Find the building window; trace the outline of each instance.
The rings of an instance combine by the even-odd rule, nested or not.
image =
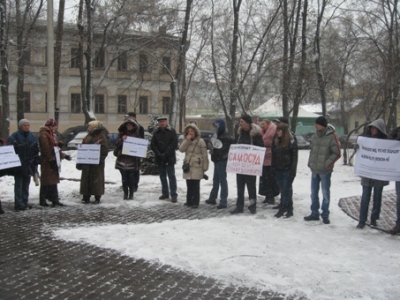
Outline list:
[[[146,96],[141,96],[139,99],[139,113],[142,114],[148,114],[148,97]]]
[[[139,59],[139,72],[142,73],[147,73],[148,71],[148,59],[147,55],[143,54],[140,54]]]
[[[104,106],[104,95],[100,94],[96,94],[98,95],[95,95],[94,108],[94,112],[97,113],[103,114],[105,113]]]
[[[162,60],[162,65],[163,63],[162,69],[162,73],[163,75],[170,74],[171,66],[171,61],[170,57],[163,57]]]
[[[99,49],[101,50],[96,50],[95,53],[94,67],[96,68],[103,69],[105,66],[105,53],[103,49]]]
[[[71,113],[80,113],[81,111],[81,94],[71,94]]]
[[[80,66],[78,54],[79,54],[79,49],[77,48],[71,48],[71,63],[70,67],[73,68],[79,68]]]
[[[31,112],[31,107],[30,96],[30,92],[23,92],[23,106],[24,112],[28,113]]]
[[[162,114],[169,114],[170,112],[170,97],[163,97],[162,100]]]
[[[121,52],[118,58],[118,71],[123,71],[127,70],[127,53],[125,52],[122,53]]]
[[[118,113],[121,114],[126,114],[127,112],[127,96],[125,95],[118,95]]]

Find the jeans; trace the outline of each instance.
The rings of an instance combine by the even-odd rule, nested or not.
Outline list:
[[[228,189],[227,179],[227,175],[226,171],[227,161],[225,160],[214,163],[213,185],[213,187],[209,196],[209,200],[216,200],[218,196],[219,188],[220,185],[221,187],[221,191],[220,198],[221,196],[220,204],[225,205],[227,205]]]
[[[136,178],[135,173],[137,171],[131,171],[133,170],[128,171],[124,170],[120,170],[121,175],[122,179],[122,183],[124,188],[129,188],[129,190],[133,191]]]
[[[290,170],[276,170],[275,173],[275,178],[278,183],[281,193],[281,208],[292,208],[293,206],[292,191],[292,179],[290,176]]]
[[[368,209],[371,197],[372,190],[373,188],[373,206],[371,214],[371,220],[378,220],[380,215],[382,198],[383,187],[377,187],[363,186],[363,191],[362,193],[360,209],[359,222],[365,223],[367,219],[368,213]]]
[[[397,215],[396,226],[400,227],[400,181],[397,181],[395,187],[396,185],[396,190],[397,200],[396,204],[397,210]]]
[[[311,214],[318,217],[320,215],[319,212],[320,205],[319,198],[319,189],[321,183],[322,195],[323,195],[322,208],[321,206],[322,211],[321,215],[323,219],[324,218],[329,216],[330,193],[331,177],[331,173],[312,173],[311,186]]]
[[[17,175],[19,176],[14,176],[15,182],[14,190],[15,198],[14,196],[15,202],[15,209],[19,209],[24,208],[27,206],[28,202],[29,192],[29,188],[31,177],[32,176],[27,176]]]
[[[186,202],[189,206],[195,205],[199,205],[200,197],[200,180],[186,180],[187,187],[187,191]]]
[[[244,205],[244,195],[246,185],[247,187],[250,203],[252,207],[256,208],[256,202],[257,198],[256,189],[256,181],[257,177],[256,176],[248,175],[238,174],[236,175],[237,185],[237,201],[236,205],[239,209],[243,209]]]
[[[175,173],[175,165],[173,164],[159,164],[158,166],[162,188],[162,195],[168,196],[170,195],[173,197],[177,196],[177,185]],[[167,174],[168,176],[169,181],[169,185],[168,187]]]

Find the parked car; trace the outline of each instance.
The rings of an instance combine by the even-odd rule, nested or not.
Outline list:
[[[348,140],[347,146],[346,148],[353,148],[354,146],[357,142],[358,134],[351,134]],[[346,143],[346,138],[347,140],[348,135],[343,135],[339,137],[339,140],[341,144],[341,148],[345,148]]]
[[[87,136],[88,132],[86,131],[82,131],[84,132],[79,132],[67,145],[67,150],[75,150],[77,149],[79,144],[81,144],[83,139]]]
[[[312,131],[308,131],[310,132],[304,132],[296,134],[296,138],[299,134],[300,135],[308,142],[312,142],[311,141],[312,136],[316,133]]]
[[[309,142],[300,134],[296,134],[297,143],[298,149],[310,149],[310,142]]]
[[[71,127],[67,129],[61,133],[61,139],[63,143],[63,150],[68,147],[69,142],[74,139],[77,134],[81,132],[87,132],[87,126],[85,125],[81,125],[79,126]]]

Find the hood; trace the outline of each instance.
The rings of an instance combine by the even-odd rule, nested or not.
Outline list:
[[[385,123],[383,119],[378,119],[370,123],[367,127],[367,135],[370,136],[371,136],[371,132],[370,131],[372,126],[378,129],[383,135],[387,137],[386,128]]]
[[[215,128],[216,126],[217,132],[217,134],[218,136],[223,135],[226,131],[226,125],[224,120],[222,119],[217,119],[213,124]]]
[[[133,132],[138,133],[139,131],[139,126],[137,122],[133,120],[129,119],[127,119],[118,127],[118,131],[121,132],[128,132],[127,127],[126,127],[128,123],[132,124],[133,126]]]
[[[184,129],[184,135],[185,139],[187,135],[187,131],[190,127],[191,128],[195,131],[196,135],[196,138],[200,138],[201,136],[200,131],[196,125],[192,124],[188,124]]]

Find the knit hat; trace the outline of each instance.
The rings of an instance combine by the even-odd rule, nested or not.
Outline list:
[[[288,118],[284,117],[280,117],[274,120],[274,122],[278,124],[282,122],[282,123],[289,124],[289,122]]]
[[[247,123],[250,124],[252,124],[252,120],[251,116],[250,116],[247,114],[242,114],[240,118],[241,119]]]
[[[55,119],[51,118],[47,120],[45,124],[46,127],[53,127],[57,125],[57,121]]]
[[[26,123],[30,124],[30,121],[27,119],[21,119],[18,124],[19,129],[20,128]]]
[[[325,117],[321,116],[320,115],[317,119],[316,117],[315,124],[316,124],[320,125],[324,127],[327,127],[328,122],[327,121]]]

